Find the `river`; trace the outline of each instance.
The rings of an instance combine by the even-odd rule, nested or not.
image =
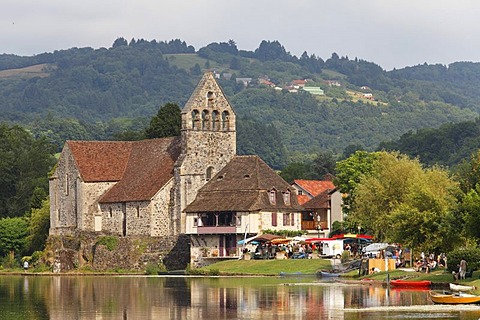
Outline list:
[[[64,276],[5,275],[0,277],[0,319],[50,319],[54,320],[77,319],[95,319],[99,320],[116,319],[230,319],[270,319],[274,320],[293,319],[454,319],[480,319],[480,306],[474,305],[453,306],[433,305],[428,296],[428,291],[414,290],[394,290],[375,285],[323,281],[313,277],[217,277],[147,276]]]

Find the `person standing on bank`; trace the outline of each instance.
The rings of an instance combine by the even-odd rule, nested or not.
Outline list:
[[[463,256],[460,262],[459,269],[459,279],[465,279],[465,277],[467,269],[467,263],[464,257]]]

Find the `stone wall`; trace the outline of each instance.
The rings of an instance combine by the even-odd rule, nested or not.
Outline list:
[[[184,270],[190,261],[190,237],[185,235],[161,237],[139,236],[132,236],[122,237],[114,235],[99,235],[95,233],[81,232],[77,231],[74,235],[58,236],[50,236],[47,242],[47,256],[51,257],[47,262],[53,266],[54,272],[66,272],[74,270],[92,270],[97,272],[117,270],[140,271],[145,270],[148,263],[163,264],[169,270]]]

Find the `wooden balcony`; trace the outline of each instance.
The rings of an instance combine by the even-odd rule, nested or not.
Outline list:
[[[234,226],[200,226],[198,227],[197,228],[197,234],[229,234],[236,233],[236,227]]]
[[[328,229],[328,225],[326,221],[322,221],[319,223],[318,223],[315,221],[311,220],[301,221],[301,229],[304,230],[317,230],[317,226],[320,226],[320,229],[324,229],[322,230]]]

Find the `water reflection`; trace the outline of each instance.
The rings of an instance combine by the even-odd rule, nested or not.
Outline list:
[[[366,317],[372,319],[476,319],[480,318],[480,306],[460,306],[454,307],[433,305],[428,298],[428,291],[404,290],[387,290],[380,286],[341,283],[337,282],[321,282],[315,278],[214,278],[192,277],[154,277],[34,276],[0,276],[0,319],[138,319],[325,319],[362,319]]]

